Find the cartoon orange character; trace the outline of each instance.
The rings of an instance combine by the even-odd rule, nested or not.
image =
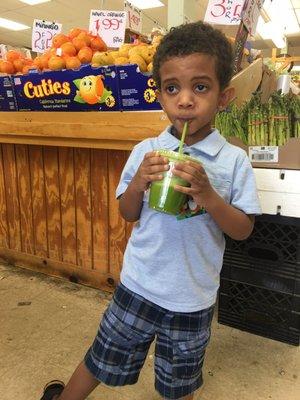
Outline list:
[[[99,103],[104,103],[107,99],[113,93],[107,90],[104,86],[103,82],[104,76],[102,75],[90,75],[84,77],[80,79],[77,79],[73,81],[77,88],[76,95],[74,99],[77,102],[81,103],[85,103],[93,105]]]
[[[102,80],[103,76],[99,75],[99,76],[90,75],[92,76],[87,76],[82,79],[81,80],[79,87],[79,94],[82,99],[87,103],[90,104],[97,104],[102,96],[104,88],[103,82]]]

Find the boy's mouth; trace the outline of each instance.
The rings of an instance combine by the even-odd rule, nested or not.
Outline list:
[[[192,122],[193,118],[191,117],[179,117],[178,120],[183,123],[188,122],[190,122],[188,123]]]

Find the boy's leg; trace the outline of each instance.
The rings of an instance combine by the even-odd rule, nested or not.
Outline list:
[[[94,378],[88,370],[83,362],[81,362],[76,369],[70,379],[65,388],[61,394],[56,400],[83,400],[98,386],[100,382]]]
[[[157,334],[155,353],[155,387],[162,397],[166,399],[172,399],[189,400],[193,399],[193,394],[203,385],[202,374],[202,369],[206,347],[209,343],[211,322],[213,315],[213,306],[206,309],[191,313],[167,312],[165,317]]]

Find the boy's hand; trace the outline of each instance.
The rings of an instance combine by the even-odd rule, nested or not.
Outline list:
[[[174,175],[178,176],[190,183],[190,187],[185,187],[177,185],[173,188],[177,191],[187,194],[192,197],[194,202],[198,205],[205,208],[206,206],[216,193],[210,183],[206,173],[202,165],[196,162],[188,161],[189,162],[175,164],[175,167],[173,171]]]
[[[139,192],[142,192],[148,189],[149,185],[154,181],[163,179],[162,173],[169,169],[169,164],[168,158],[164,157],[160,155],[155,151],[146,153],[142,162],[139,167],[137,172],[132,180],[132,184],[135,190]]]

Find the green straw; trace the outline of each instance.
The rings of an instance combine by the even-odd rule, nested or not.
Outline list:
[[[179,148],[179,151],[178,149],[179,154],[182,154],[183,152],[183,145],[185,140],[186,134],[188,127],[188,123],[187,120],[184,124],[183,131],[181,137]]]

